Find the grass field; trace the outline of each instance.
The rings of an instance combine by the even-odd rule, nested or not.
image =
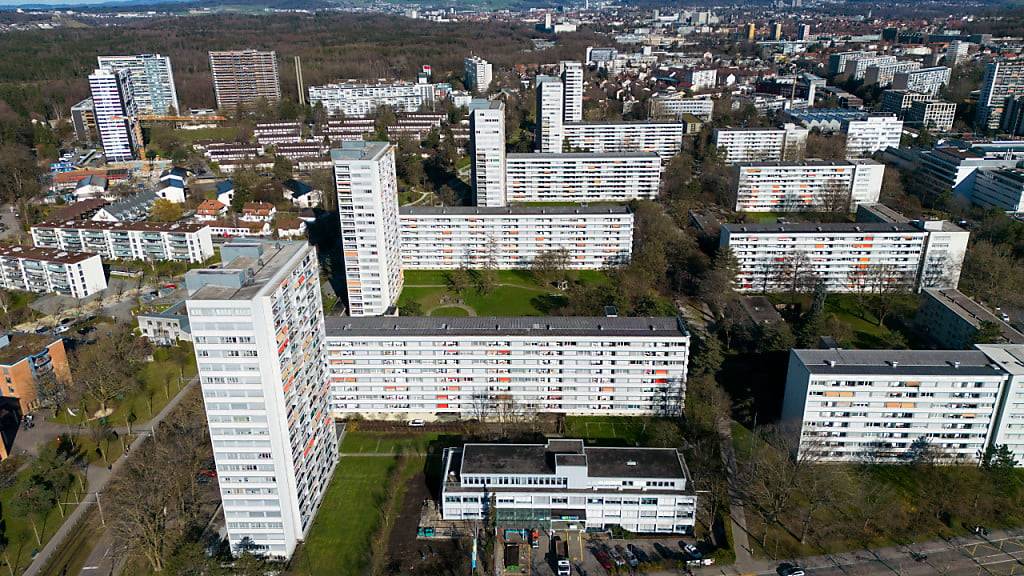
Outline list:
[[[656,419],[639,417],[589,416],[566,416],[564,436],[568,438],[581,438],[596,444],[631,445],[643,445],[646,438],[646,427]]]
[[[383,453],[397,454],[401,452],[411,452],[426,453],[429,445],[440,436],[436,433],[425,433],[410,435],[400,435],[353,431],[346,433],[340,448],[341,452],[347,454],[372,453],[378,454]]]
[[[849,327],[853,334],[851,341],[847,344],[855,348],[877,349],[894,347],[893,342],[899,338],[887,325],[878,325],[878,318],[858,301],[858,296],[853,294],[829,294],[825,303],[825,312],[834,314],[838,320]],[[804,310],[809,308],[812,296],[808,295],[775,294],[768,297],[775,303],[800,303]],[[909,314],[918,304],[916,297],[909,293],[905,300],[898,303],[896,309]]]
[[[452,306],[445,307],[440,307],[433,310],[429,316],[450,317],[464,317],[469,316],[468,312],[463,308]]]

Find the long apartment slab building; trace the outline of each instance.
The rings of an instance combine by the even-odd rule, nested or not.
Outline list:
[[[680,318],[570,317],[362,317],[332,317],[327,319],[327,342],[333,414],[340,417],[355,414],[378,418],[414,416],[431,419],[445,414],[465,418],[523,418],[537,413],[627,415],[677,415],[683,410],[690,334]]]
[[[310,105],[322,104],[329,115],[343,114],[347,117],[364,117],[373,113],[381,106],[388,106],[399,112],[417,112],[425,105],[434,103],[436,85],[397,81],[388,83],[369,83],[349,82],[329,84],[320,86],[310,86],[308,92]]]
[[[798,161],[804,157],[809,130],[788,122],[780,128],[716,129],[714,133],[714,146],[724,162],[732,164],[747,162],[768,161]]]
[[[325,340],[325,329],[316,250],[304,242],[266,242],[232,241],[221,248],[222,267],[190,271],[186,276],[188,318],[194,345],[228,538],[233,551],[247,541],[258,554],[287,559],[308,532],[338,462],[338,442],[330,409]]]
[[[798,451],[801,457],[832,462],[902,462],[925,444],[938,451],[942,458],[961,463],[975,462],[988,446],[1007,445],[1019,461],[1024,452],[1024,345],[979,345],[973,350],[795,350],[791,352],[781,419],[790,425],[799,438]]]
[[[527,269],[536,257],[547,252],[565,250],[568,259],[567,266],[573,269],[599,269],[628,263],[631,257],[634,226],[633,215],[626,206],[596,206],[521,206],[501,208],[471,207],[404,207],[400,209],[401,265],[403,269],[433,269],[482,268],[489,265],[501,269]]]
[[[0,251],[0,287],[5,289],[41,293],[55,293],[76,298],[85,298],[106,289],[107,285],[100,255],[77,252],[69,252],[57,249],[16,246],[1,246]]]
[[[570,528],[596,530],[618,526],[635,533],[692,533],[695,523],[697,498],[692,479],[681,454],[673,448],[585,447],[581,439],[550,439],[544,444],[471,444],[445,450],[443,455],[442,518],[451,521],[469,520],[482,521],[487,517],[489,502],[495,503],[494,516],[498,526],[539,525],[549,530]]]
[[[98,221],[73,220],[64,222],[49,221],[35,225],[30,229],[35,247],[98,254],[106,259],[160,261],[170,260],[197,263],[204,262],[214,255],[211,231],[208,223],[105,222]]]
[[[844,161],[830,161],[810,159],[800,162],[758,162],[737,165],[737,182],[735,210],[743,212],[799,212],[822,211],[855,211],[857,204],[878,202],[885,166],[870,159],[852,159]]]
[[[624,202],[635,199],[653,199],[658,196],[663,164],[660,157],[653,152],[595,154],[585,153],[540,153],[506,154],[505,188],[506,202]]]
[[[925,288],[955,288],[958,283],[970,233],[948,222],[863,222],[855,223],[727,224],[721,226],[720,247],[729,249],[739,264],[734,286],[740,292],[764,292],[813,291],[820,282],[830,292],[857,292],[870,293],[919,290]]]

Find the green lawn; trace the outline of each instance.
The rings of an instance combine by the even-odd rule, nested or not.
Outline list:
[[[565,438],[582,438],[591,443],[623,445],[643,445],[645,441],[650,424],[657,420],[656,418],[609,416],[566,416],[564,434]]]
[[[342,453],[386,453],[397,454],[401,452],[411,452],[426,453],[431,442],[435,441],[438,437],[438,433],[391,434],[355,431],[346,432],[340,449]]]
[[[453,306],[435,308],[429,315],[431,316],[450,317],[465,317],[470,315],[465,309]]]
[[[879,326],[877,317],[868,309],[858,301],[859,296],[855,294],[828,294],[825,304],[825,312],[832,314],[852,331],[851,342],[841,343],[855,348],[874,349],[899,347],[894,345],[894,340],[898,341],[900,336],[884,324]],[[773,303],[799,303],[803,310],[808,310],[813,296],[806,294],[770,294],[769,297]],[[908,294],[897,303],[894,312],[887,317],[887,321],[901,311],[905,314],[910,314],[918,305],[917,296]]]

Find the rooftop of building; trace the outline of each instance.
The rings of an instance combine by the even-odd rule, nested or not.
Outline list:
[[[1024,345],[1020,344],[979,344],[975,346],[987,355],[994,362],[1007,372],[1013,375],[1018,376],[1024,375]]]
[[[924,231],[907,223],[865,222],[852,223],[848,222],[841,222],[837,223],[788,223],[782,224],[774,223],[724,223],[721,227],[731,233],[769,233],[792,234],[845,233],[922,232]]]
[[[806,158],[808,159],[797,161],[772,161],[746,162],[739,165],[740,168],[777,167],[781,168],[788,167],[796,168],[803,167],[832,166],[880,165],[880,163],[869,158],[857,158],[841,160],[829,160],[814,158]]]
[[[504,103],[500,100],[491,100],[480,98],[473,98],[468,107],[469,111],[481,109],[500,110],[504,108]]]
[[[92,213],[109,204],[107,200],[100,197],[87,199],[72,203],[60,208],[49,216],[51,221],[64,221],[75,220]]]
[[[639,151],[635,152],[619,152],[597,153],[578,152],[568,153],[546,153],[542,152],[524,153],[508,153],[506,157],[508,159],[532,160],[545,159],[557,160],[562,159],[630,159],[634,158],[655,159],[660,159],[660,156],[654,152],[648,152]]]
[[[0,246],[0,257],[40,260],[63,264],[75,264],[91,258],[97,257],[99,255],[79,252],[71,252],[58,249],[44,248],[25,246]]]
[[[457,216],[480,215],[543,215],[547,214],[558,215],[585,214],[626,214],[630,212],[628,206],[619,204],[599,205],[580,204],[569,206],[558,205],[542,206],[518,205],[502,207],[460,206],[400,206],[400,215],[448,215]]]
[[[406,336],[458,335],[551,336],[626,336],[645,337],[649,336],[672,337],[688,336],[688,329],[680,318],[672,317],[437,317],[344,317],[332,316],[325,319],[328,337],[377,336],[401,335]]]
[[[748,296],[739,298],[740,305],[751,321],[755,323],[764,325],[781,323],[784,321],[781,315],[770,300],[764,296]]]
[[[463,447],[460,474],[503,474],[548,475],[556,473],[556,465],[567,466],[586,466],[588,476],[592,478],[687,478],[687,472],[677,451],[672,448],[636,448],[632,447],[612,448],[584,447],[582,440],[559,439],[550,441],[546,444],[467,444]]]
[[[85,220],[72,220],[70,221],[47,221],[33,226],[33,228],[51,228],[97,230],[111,230],[178,233],[193,233],[207,227],[209,224],[201,223],[177,222],[108,222]]]
[[[0,344],[6,337],[9,341],[0,348],[0,366],[12,366],[31,356],[38,354],[54,343],[63,340],[58,336],[47,334],[21,333],[13,333],[0,337]]]
[[[215,269],[198,269],[189,271],[185,276],[190,300],[248,300],[258,295],[266,288],[276,288],[279,277],[287,272],[290,263],[308,249],[308,244],[304,242],[249,240],[234,240],[223,245],[221,249],[222,265]]]
[[[1000,372],[986,354],[978,350],[851,350],[834,348],[830,349],[795,349],[791,352],[812,374],[835,375],[929,376],[998,376]]]
[[[1024,344],[1024,335],[1003,321],[987,308],[956,289],[948,289],[926,288],[923,292],[929,297],[971,324],[977,327],[981,322],[987,321],[995,324],[999,327],[1002,337],[1010,344]]]
[[[390,144],[386,142],[356,141],[346,141],[342,143],[341,148],[332,149],[330,153],[332,161],[368,161],[378,159],[390,149]]]

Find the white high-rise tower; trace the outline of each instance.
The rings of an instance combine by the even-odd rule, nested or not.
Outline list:
[[[480,94],[486,94],[490,87],[493,76],[493,71],[492,64],[485,60],[475,55],[464,59],[464,83],[467,89]]]
[[[560,75],[563,85],[564,99],[563,122],[568,123],[581,122],[583,118],[583,82],[584,76],[582,63],[577,61],[560,61],[559,66]]]
[[[472,180],[476,206],[499,207],[506,205],[506,182],[505,178],[506,164],[505,131],[504,127],[505,117],[504,104],[500,101],[472,100],[470,106],[470,121],[472,169]]]
[[[563,152],[564,128],[564,86],[559,78],[541,75],[536,79],[537,105],[537,131],[535,139],[536,148],[542,153],[559,153]]]
[[[137,117],[138,111],[135,103],[131,72],[126,69],[117,70],[97,69],[89,76],[89,80],[97,129],[106,159],[110,162],[121,162],[134,160],[142,139]]]
[[[172,111],[176,113],[180,110],[170,61],[169,57],[158,54],[143,54],[132,56],[98,56],[98,64],[100,68],[115,70],[127,69],[131,71],[134,96],[140,114],[152,114],[163,115]]]

